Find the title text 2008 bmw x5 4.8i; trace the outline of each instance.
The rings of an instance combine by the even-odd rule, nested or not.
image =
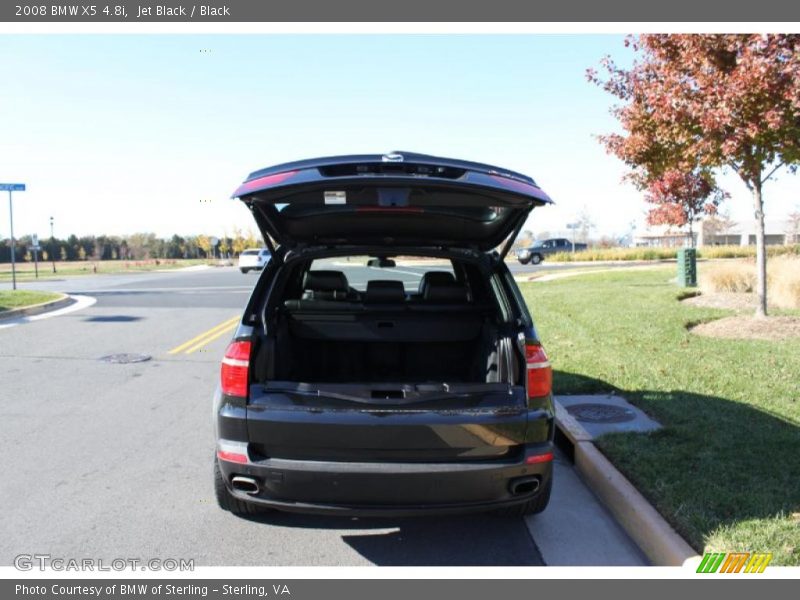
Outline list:
[[[343,514],[412,514],[503,509],[516,514],[540,513],[548,503],[552,482],[554,414],[551,392],[551,368],[521,295],[503,259],[531,210],[551,200],[528,176],[484,164],[406,153],[331,157],[284,164],[254,172],[234,193],[251,211],[273,255],[256,284],[240,324],[222,362],[221,381],[215,397],[215,482],[218,504],[237,515],[265,509]],[[413,290],[392,275],[393,257],[433,257],[438,259]],[[348,281],[344,265],[361,264],[368,278],[357,285]]]

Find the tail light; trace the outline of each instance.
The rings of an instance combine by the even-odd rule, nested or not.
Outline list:
[[[249,461],[247,447],[247,443],[229,440],[221,439],[218,440],[217,453],[217,457],[221,460],[234,463],[243,464],[247,464]]]
[[[248,461],[247,454],[237,453],[219,449],[217,452],[218,459],[241,464],[246,464]]]
[[[525,460],[525,464],[536,464],[548,462],[552,462],[554,459],[554,452],[547,452],[543,454],[533,455],[528,456]]]
[[[234,341],[229,344],[222,361],[221,372],[221,389],[224,394],[246,398],[248,396],[249,376],[249,363],[251,348],[251,341]]]
[[[552,372],[551,365],[543,347],[539,343],[526,342],[525,349],[527,372],[527,393],[529,398],[540,397],[550,394],[552,389]]]

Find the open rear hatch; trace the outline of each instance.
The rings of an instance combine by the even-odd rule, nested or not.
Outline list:
[[[393,153],[388,155],[366,155],[323,158],[284,164],[254,172],[232,195],[248,204],[264,237],[290,248],[305,245],[431,246],[476,248],[485,251],[491,250],[519,231],[533,207],[552,202],[530,177],[489,165],[408,153]]]

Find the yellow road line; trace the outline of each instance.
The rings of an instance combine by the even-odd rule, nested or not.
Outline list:
[[[194,345],[200,342],[205,338],[214,334],[221,329],[224,330],[230,328],[236,324],[240,318],[238,315],[210,329],[205,331],[191,339],[170,350],[168,354],[177,354]]]
[[[202,340],[198,343],[185,351],[185,354],[191,354],[201,348],[205,346],[212,341],[232,331],[237,327],[238,323],[234,323],[226,328],[221,330],[213,335]]]

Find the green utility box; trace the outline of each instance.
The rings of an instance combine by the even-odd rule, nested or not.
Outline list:
[[[695,248],[680,248],[677,253],[677,282],[680,287],[697,287],[697,268],[696,257],[697,253]]]

